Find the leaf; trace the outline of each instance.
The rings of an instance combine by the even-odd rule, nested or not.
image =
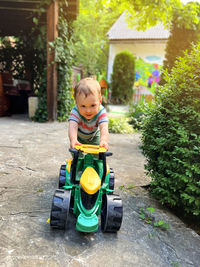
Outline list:
[[[165,223],[164,222],[163,220],[159,220],[159,221],[154,223],[154,226],[161,226]]]
[[[149,207],[145,209],[152,213],[155,211],[155,208],[151,207]]]
[[[168,223],[166,223],[162,220],[157,221],[159,222],[154,222],[154,226],[157,227],[161,227],[161,228],[166,230],[170,228]]]
[[[38,25],[38,19],[35,17],[33,17],[33,23],[37,25]]]
[[[140,212],[139,217],[144,220],[145,218],[145,214],[141,213]]]
[[[40,188],[36,191],[38,192],[42,192],[45,191],[41,188]]]

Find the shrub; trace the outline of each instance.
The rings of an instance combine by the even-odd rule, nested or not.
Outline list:
[[[128,123],[129,119],[128,118],[120,117],[122,118],[115,117],[117,118],[109,118],[109,132],[112,133],[117,133],[126,134],[133,133],[134,131],[131,125]]]
[[[185,52],[184,58],[179,58],[172,69],[170,74],[166,73],[166,83],[163,87],[159,87],[156,98],[156,103],[154,108],[150,109],[143,121],[142,136],[142,150],[147,159],[146,169],[152,178],[151,188],[153,195],[157,197],[162,203],[181,209],[186,213],[200,217],[200,124],[200,71],[199,67],[200,63],[200,44],[192,48],[191,53]]]
[[[113,73],[111,77],[112,100],[117,103],[126,103],[130,102],[131,99],[132,101],[133,87],[135,76],[135,59],[131,52],[127,51],[123,51],[119,53],[118,53],[115,58],[113,68]]]
[[[143,123],[143,119],[145,115],[145,110],[153,107],[154,105],[154,101],[151,101],[145,102],[145,98],[143,94],[141,101],[134,104],[130,104],[129,107],[129,112],[128,116],[129,116],[131,120],[130,119],[130,124],[133,125],[133,128],[138,130],[142,128],[141,127]]]

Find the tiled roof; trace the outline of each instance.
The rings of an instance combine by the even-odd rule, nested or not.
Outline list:
[[[125,17],[126,15],[127,14],[123,13],[115,23],[114,23],[110,29],[107,34],[109,40],[119,40],[124,39],[122,40],[129,39],[134,39],[139,40],[144,39],[148,40],[157,39],[168,39],[169,35],[169,30],[164,28],[162,24],[159,24],[150,28],[149,28],[145,31],[138,31],[133,28],[129,27]]]

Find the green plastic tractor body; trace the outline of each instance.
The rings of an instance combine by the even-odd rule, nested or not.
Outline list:
[[[121,199],[118,195],[114,195],[114,173],[108,166],[106,163],[106,157],[113,154],[109,152],[101,152],[93,154],[91,153],[85,153],[85,150],[74,149],[70,149],[70,151],[73,155],[73,159],[68,161],[66,165],[62,165],[60,170],[59,185],[60,189],[55,192],[52,204],[50,224],[54,228],[64,229],[66,225],[69,211],[71,210],[77,219],[76,224],[76,230],[83,232],[94,232],[98,230],[99,224],[98,216],[101,215],[101,227],[104,232],[115,232],[119,230],[121,225],[123,212],[122,203]]]

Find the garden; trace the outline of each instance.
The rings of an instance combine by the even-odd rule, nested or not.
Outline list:
[[[144,18],[144,12],[139,5],[136,10],[132,7],[132,15],[139,12],[142,20],[138,24],[142,27],[155,24],[156,20],[160,20],[167,24],[166,18],[171,20],[171,32],[166,49],[166,57],[163,67],[157,66],[162,78],[150,88],[154,96],[151,101],[147,101],[144,95],[137,104],[132,102],[134,87],[143,82],[138,80],[137,72],[148,68],[142,77],[145,81],[147,73],[153,73],[152,69],[143,62],[137,59],[128,51],[122,51],[115,56],[110,86],[111,93],[110,103],[129,105],[129,113],[126,119],[111,118],[109,124],[109,131],[115,133],[133,133],[138,130],[141,134],[142,144],[141,149],[147,161],[145,168],[152,181],[149,188],[152,195],[164,205],[172,209],[182,217],[189,218],[196,226],[200,223],[200,165],[199,161],[200,151],[200,46],[199,4],[191,2],[184,6],[178,5],[174,12],[168,13],[167,1],[160,1],[165,11],[158,13],[160,6],[156,6],[148,1],[148,6],[152,10],[150,15]],[[58,27],[59,31],[59,37],[49,44],[51,49],[55,52],[55,61],[58,65],[58,100],[57,117],[58,121],[67,121],[73,103],[71,78],[73,65],[83,68],[84,76],[91,76],[99,73],[106,75],[108,52],[107,31],[127,6],[128,1],[123,1],[117,8],[113,1],[85,1],[80,1],[80,14],[75,22],[69,23],[63,13],[64,0],[59,5],[60,14]],[[46,95],[46,27],[39,27],[40,11],[34,15],[33,19],[35,26],[29,36],[20,34],[12,42],[6,37],[0,39],[0,62],[3,62],[1,71],[11,71],[14,77],[22,80],[26,78],[27,73],[31,73],[31,82],[34,93],[39,99],[39,106],[33,120],[39,122],[48,121]],[[153,20],[155,16],[151,14],[157,14],[157,19]],[[42,3],[40,9],[44,8]]]

